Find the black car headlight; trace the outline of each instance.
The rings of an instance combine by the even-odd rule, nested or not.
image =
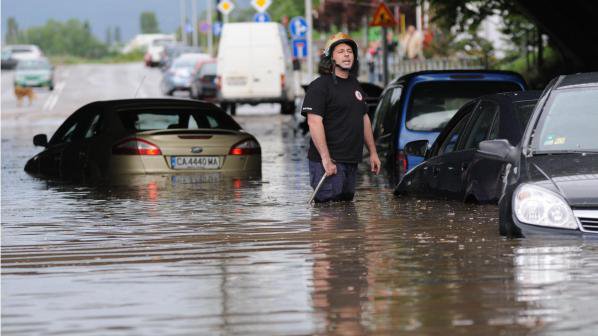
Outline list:
[[[570,207],[564,199],[559,195],[549,190],[534,185],[526,184],[522,184],[515,190],[513,198],[513,208],[516,218],[523,223],[541,226],[565,229],[578,229],[577,221]]]

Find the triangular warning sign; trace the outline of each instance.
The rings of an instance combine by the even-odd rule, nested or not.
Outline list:
[[[375,26],[394,27],[397,23],[392,13],[388,7],[384,3],[380,3],[375,12],[373,18],[372,23],[371,21],[370,26]]]

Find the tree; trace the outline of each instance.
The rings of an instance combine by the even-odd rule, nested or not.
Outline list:
[[[19,35],[18,25],[14,17],[9,17],[7,21],[7,31],[5,36],[5,40],[7,44],[14,44],[17,42]]]
[[[160,32],[157,19],[154,12],[150,12],[148,11],[146,12],[142,12],[140,17],[140,21],[141,29],[142,34],[149,34],[158,33]]]
[[[119,26],[118,26],[114,28],[114,40],[116,44],[120,45],[122,43],[121,30]]]
[[[109,26],[106,30],[106,38],[105,43],[109,46],[111,46],[113,43],[112,28],[110,27]]]

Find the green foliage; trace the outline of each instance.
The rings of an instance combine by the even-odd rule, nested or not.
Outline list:
[[[305,16],[305,1],[283,0],[274,0],[271,5],[268,9],[268,12],[271,16],[273,21],[281,22],[284,15],[290,19],[296,16]]]
[[[142,12],[140,16],[140,25],[142,34],[149,34],[158,33],[160,32],[158,22],[156,16],[154,12],[146,11],[147,12]]]
[[[65,22],[59,22],[54,20],[50,20],[43,26],[30,28],[24,31],[18,36],[17,43],[38,45],[46,55],[70,55],[78,57],[91,58],[97,58],[105,56],[108,52],[107,46],[95,38],[92,34],[88,23],[84,23],[75,19],[71,19]]]

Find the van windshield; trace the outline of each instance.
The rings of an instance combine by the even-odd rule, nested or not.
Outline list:
[[[431,131],[440,132],[462,105],[471,100],[483,95],[502,92],[521,91],[521,87],[517,83],[511,82],[481,81],[437,81],[435,82],[423,83],[416,85],[411,96],[406,119],[406,128],[413,131]]]

